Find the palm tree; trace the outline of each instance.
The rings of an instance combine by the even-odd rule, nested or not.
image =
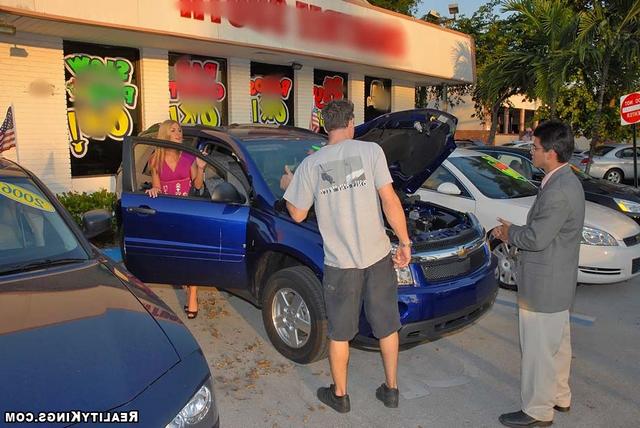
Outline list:
[[[503,5],[503,11],[514,13],[518,20],[522,33],[518,44],[505,53],[503,60],[506,67],[521,67],[528,76],[530,90],[528,92],[529,97],[539,99],[548,106],[552,118],[557,117],[557,102],[561,90],[577,64],[575,43],[578,26],[578,20],[577,16],[566,0],[507,0]]]
[[[579,13],[579,28],[576,42],[579,58],[587,70],[592,70],[591,77],[597,80],[598,101],[592,136],[587,173],[590,168],[593,149],[600,139],[602,128],[600,121],[604,105],[605,95],[611,80],[610,71],[613,62],[617,60],[626,61],[630,64],[637,63],[640,57],[640,0],[609,0],[605,3],[591,1],[586,9]]]

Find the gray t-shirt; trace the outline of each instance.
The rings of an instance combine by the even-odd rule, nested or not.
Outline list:
[[[385,232],[382,210],[377,190],[383,186],[392,182],[384,152],[376,143],[352,140],[346,140],[339,143],[325,146],[315,153],[305,158],[295,171],[293,179],[283,197],[299,209],[308,209],[314,204],[320,232],[323,239],[325,265],[341,268],[367,268],[387,255],[391,248],[389,239]]]

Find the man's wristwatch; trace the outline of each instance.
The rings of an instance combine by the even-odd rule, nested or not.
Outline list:
[[[398,245],[400,247],[411,247],[413,243],[411,242],[413,241],[409,241],[405,242],[399,242]]]

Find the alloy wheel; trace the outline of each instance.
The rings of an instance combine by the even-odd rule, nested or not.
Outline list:
[[[311,331],[311,319],[308,308],[304,300],[297,292],[290,288],[283,288],[278,290],[274,298],[272,306],[272,321],[276,331],[280,338],[289,346],[297,349],[302,347],[308,342]]]
[[[498,265],[495,272],[496,278],[500,283],[514,288],[517,284],[516,269],[516,260],[518,251],[516,247],[507,243],[501,242],[494,248],[493,253],[498,257]]]

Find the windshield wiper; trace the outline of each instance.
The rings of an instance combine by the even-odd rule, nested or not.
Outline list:
[[[48,259],[35,261],[21,264],[17,264],[9,266],[5,269],[0,272],[0,273],[5,274],[21,272],[54,266],[76,263],[85,261],[88,259],[76,258],[64,258],[60,259]]]

